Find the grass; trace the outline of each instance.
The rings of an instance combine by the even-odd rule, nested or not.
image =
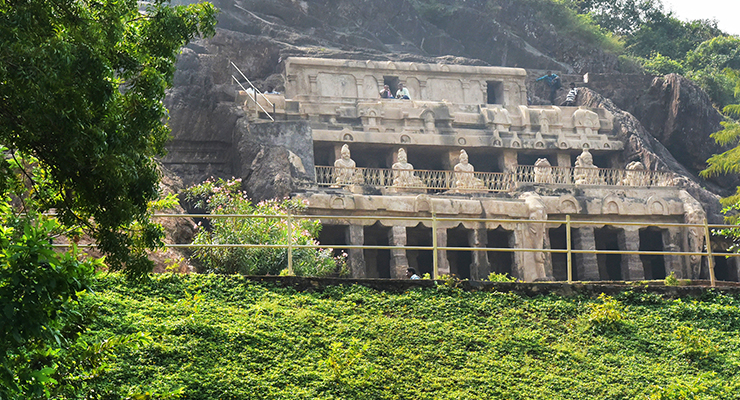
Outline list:
[[[98,307],[99,317],[87,335],[98,339],[141,331],[149,333],[152,343],[120,355],[98,383],[99,390],[124,394],[143,389],[162,393],[182,388],[184,399],[664,399],[740,399],[740,299],[710,292],[701,299],[664,300],[656,295],[628,292],[613,298],[564,298],[553,296],[528,298],[508,293],[465,292],[449,285],[394,294],[361,287],[332,287],[321,292],[303,292],[251,282],[237,276],[190,275],[160,275],[145,283],[132,284],[113,274],[99,281],[96,294],[86,299],[86,307]]]

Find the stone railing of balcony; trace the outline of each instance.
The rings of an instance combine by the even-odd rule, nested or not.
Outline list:
[[[514,190],[519,186],[532,184],[563,185],[625,186],[630,187],[668,187],[673,186],[672,174],[658,171],[569,167],[541,167],[526,165],[519,165],[514,172],[461,172],[434,170],[416,170],[369,168],[351,168],[327,166],[315,166],[316,182],[318,186],[338,187],[357,185],[403,189],[423,189],[438,192],[446,191],[469,192],[505,192]]]

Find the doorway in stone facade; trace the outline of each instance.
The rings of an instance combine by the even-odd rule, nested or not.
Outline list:
[[[500,274],[507,273],[510,277],[512,274],[512,269],[514,253],[506,251],[489,251],[487,253],[491,271]],[[499,226],[496,230],[487,230],[487,248],[512,248],[513,236],[512,231],[506,230]]]
[[[611,281],[622,280],[621,262],[622,258],[620,254],[597,254],[597,262],[599,270],[599,275],[601,280],[609,280]],[[596,250],[619,250],[618,238],[621,230],[610,226],[605,226],[601,228],[594,229],[595,241]]]
[[[390,267],[390,250],[386,249],[364,249],[363,251],[366,267],[366,273],[368,278],[391,278]],[[364,244],[370,246],[389,246],[389,238],[390,228],[382,225],[378,222],[373,225],[364,227]]]
[[[418,275],[422,276],[427,273],[431,275],[433,272],[433,250],[407,250],[406,253],[409,266],[415,269]],[[406,228],[407,236],[407,246],[432,246],[432,229],[427,227],[420,223],[418,225]]]
[[[640,242],[639,251],[663,251],[663,230],[656,227],[650,227],[639,230]],[[640,255],[645,273],[645,279],[650,280],[654,280],[665,279],[666,275],[665,264],[663,255]]]
[[[470,279],[471,275],[472,251],[453,251],[447,250],[447,256],[450,266],[451,275],[453,274],[460,279]],[[447,230],[447,247],[470,247],[469,236],[472,232],[471,230],[467,229],[461,224],[456,227]]]

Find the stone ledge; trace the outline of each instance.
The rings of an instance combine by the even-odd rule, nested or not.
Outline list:
[[[668,298],[699,297],[711,290],[726,294],[735,295],[740,294],[740,284],[735,282],[718,282],[718,287],[712,288],[709,281],[701,280],[685,281],[689,284],[682,286],[665,286],[662,281],[634,282],[629,284],[622,282],[605,281],[600,283],[588,282],[581,282],[569,284],[565,282],[504,282],[470,281],[458,281],[456,286],[466,291],[507,292],[529,297],[552,294],[566,297],[583,296],[595,297],[601,294],[614,295],[628,291],[658,294]],[[271,284],[281,287],[289,287],[301,291],[322,291],[332,286],[353,285],[360,285],[377,290],[398,293],[417,288],[435,288],[439,285],[445,285],[445,281],[440,280],[358,279],[279,276],[244,276],[247,280]]]

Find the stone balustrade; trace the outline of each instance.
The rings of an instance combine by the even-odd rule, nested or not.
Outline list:
[[[379,187],[429,190],[433,191],[484,192],[507,192],[525,185],[575,185],[645,187],[675,187],[672,174],[658,171],[618,169],[519,165],[513,172],[460,172],[436,170],[407,170],[376,168],[350,168],[327,166],[315,166],[317,186],[339,187],[351,185],[364,185]],[[475,187],[456,187],[455,183],[461,181],[460,175],[471,174],[482,184]],[[414,178],[398,180],[407,175]]]

